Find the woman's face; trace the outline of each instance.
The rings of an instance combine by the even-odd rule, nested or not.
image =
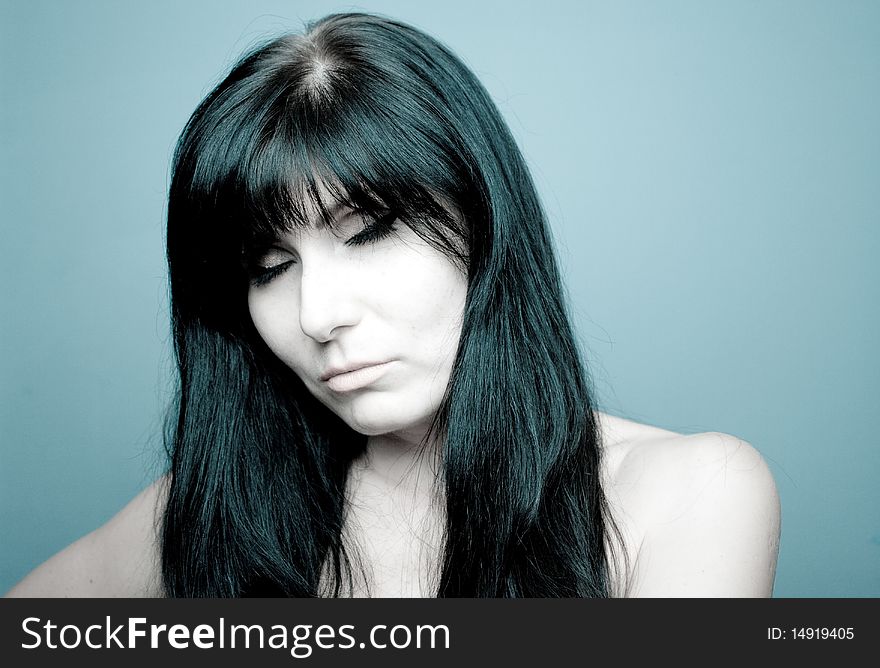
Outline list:
[[[257,251],[252,261],[252,276],[248,299],[250,314],[257,331],[273,353],[299,376],[311,393],[356,431],[366,435],[393,434],[410,439],[420,439],[438,408],[448,384],[459,339],[467,287],[466,275],[444,255],[429,245],[400,221],[365,219],[345,207],[336,211],[334,228],[316,225],[292,232]]]

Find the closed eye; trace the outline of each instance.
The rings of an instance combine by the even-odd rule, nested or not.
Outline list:
[[[296,261],[289,253],[276,247],[271,247],[263,251],[251,254],[245,261],[245,267],[251,284],[258,287],[268,283],[292,266]]]
[[[246,263],[246,268],[251,284],[256,287],[264,286],[279,276],[296,263],[296,259],[292,258],[287,252],[276,247],[271,247],[263,252],[253,254]],[[397,228],[394,224],[397,219],[397,214],[392,211],[375,219],[364,226],[363,230],[343,242],[346,246],[357,247],[377,242],[382,239],[391,235]],[[276,256],[279,261],[272,263]]]
[[[293,259],[270,267],[253,267],[250,271],[250,280],[253,285],[258,287],[268,283],[286,271],[292,265],[296,263]]]
[[[397,229],[394,224],[397,219],[397,214],[393,212],[389,212],[370,223],[366,224],[363,230],[345,241],[345,245],[350,246],[360,246],[376,242],[388,236]]]

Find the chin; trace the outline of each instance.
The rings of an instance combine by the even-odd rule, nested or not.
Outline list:
[[[348,426],[357,433],[368,437],[372,437],[386,434],[394,430],[389,430],[388,428],[381,425],[369,425],[357,424],[347,421]]]
[[[374,436],[396,432],[409,426],[409,424],[390,419],[386,416],[343,416],[343,419],[350,428],[359,433],[366,436]]]
[[[423,431],[427,427],[431,413],[427,412],[427,418],[424,411],[401,411],[399,407],[387,407],[383,408],[376,406],[353,406],[345,413],[340,415],[344,422],[355,431],[366,436],[376,436],[386,434],[412,432],[420,427]]]

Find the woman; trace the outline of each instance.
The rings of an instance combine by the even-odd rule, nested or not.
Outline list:
[[[684,436],[596,412],[565,308],[545,218],[525,163],[494,105],[473,75],[441,44],[407,25],[370,15],[340,13],[312,24],[305,33],[275,40],[244,57],[195,111],[178,144],[169,199],[168,244],[173,329],[181,389],[167,436],[171,470],[109,522],[40,566],[12,591],[11,595],[152,596],[766,596],[772,592],[779,528],[778,498],[768,469],[751,445],[719,433]]]

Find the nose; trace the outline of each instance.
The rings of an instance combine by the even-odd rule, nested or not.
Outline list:
[[[359,320],[359,313],[354,293],[352,289],[354,282],[341,271],[324,270],[314,267],[307,269],[304,266],[300,282],[300,304],[299,313],[300,327],[305,335],[320,343],[325,343],[336,337],[343,328],[354,326]]]

